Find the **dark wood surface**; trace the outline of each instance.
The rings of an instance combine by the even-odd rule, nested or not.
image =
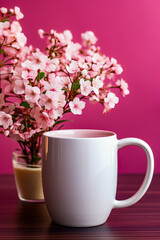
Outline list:
[[[130,207],[121,209],[113,209],[106,223],[100,226],[88,228],[75,228],[59,226],[52,222],[50,217],[47,211],[45,203],[25,203],[18,200],[13,176],[1,175],[0,178],[0,239],[6,240],[7,239],[17,239],[15,240],[24,239],[22,240],[31,239],[50,239],[63,240],[61,239],[76,240],[84,239],[89,240],[103,240],[107,239],[112,240],[131,240],[135,239],[137,240],[141,239],[148,240],[160,240],[160,175],[155,175],[148,191],[144,197],[136,204]],[[117,199],[125,199],[133,194],[141,183],[143,179],[143,175],[120,175],[118,179],[118,186]]]

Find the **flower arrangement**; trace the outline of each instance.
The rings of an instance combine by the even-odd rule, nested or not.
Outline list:
[[[99,103],[103,106],[103,112],[105,113],[111,110],[118,103],[119,99],[113,91],[116,89],[120,91],[123,96],[129,94],[128,85],[123,79],[116,80],[116,75],[120,75],[123,70],[120,64],[113,58],[110,59],[100,52],[100,47],[96,46],[97,39],[93,32],[89,31],[81,34],[82,40],[82,44],[72,42],[72,34],[69,30],[65,30],[62,34],[52,30],[48,34],[41,29],[38,31],[40,38],[47,38],[47,44],[45,53],[36,48],[26,45],[27,39],[23,32],[19,20],[23,18],[19,6],[9,10],[3,7],[0,10],[1,17],[0,20],[0,133],[12,138],[18,142],[24,155],[30,155],[30,164],[36,164],[40,159],[39,155],[41,144],[42,134],[46,131],[56,128],[60,129],[65,121],[62,117],[67,113],[71,112],[80,115],[85,107],[86,100]]]

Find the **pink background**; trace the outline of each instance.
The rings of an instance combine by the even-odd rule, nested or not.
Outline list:
[[[128,82],[131,94],[125,98],[121,98],[119,103],[116,108],[106,115],[103,115],[101,106],[88,103],[86,108],[81,116],[67,116],[75,120],[74,122],[66,124],[65,128],[86,128],[110,130],[116,132],[119,139],[125,137],[137,137],[146,141],[152,148],[155,158],[155,172],[160,174],[160,89],[160,30],[159,26],[160,22],[160,0],[136,0],[132,1],[124,0],[66,0],[5,0],[0,1],[1,6],[9,8],[16,6],[20,7],[25,17],[21,21],[24,32],[28,39],[28,43],[43,49],[44,41],[38,38],[37,30],[41,28],[47,31],[54,29],[58,31],[62,31],[66,29],[70,29],[74,36],[74,41],[80,41],[80,33],[90,30],[94,31],[99,40],[98,44],[101,48],[102,52],[111,57],[115,57],[121,64],[124,70],[122,77]],[[137,147],[127,147],[119,151],[119,173],[143,173],[146,169],[146,160],[145,155],[142,150]],[[12,173],[12,167],[11,160],[12,152],[18,145],[12,140],[0,135],[0,173]]]

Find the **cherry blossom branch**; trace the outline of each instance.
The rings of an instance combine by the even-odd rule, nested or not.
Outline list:
[[[9,10],[5,8],[0,8],[1,16],[0,22],[2,35],[0,45],[0,67],[1,71],[0,76],[0,131],[1,133],[18,141],[23,153],[30,156],[27,163],[34,164],[40,162],[40,152],[42,140],[42,136],[44,132],[62,128],[67,120],[63,118],[65,114],[70,113],[77,115],[81,115],[86,104],[87,100],[98,103],[103,107],[103,113],[109,112],[118,103],[119,99],[112,90],[117,89],[125,96],[129,94],[128,85],[122,78],[117,80],[116,77],[122,73],[123,69],[116,59],[112,58],[110,59],[100,52],[100,48],[96,45],[97,39],[93,32],[89,31],[82,34],[82,44],[72,42],[72,34],[68,29],[61,33],[51,30],[50,34],[46,33],[41,29],[38,31],[41,38],[47,37],[46,53],[34,47],[26,45],[26,38],[22,31],[19,21],[23,16],[18,7],[13,9]]]

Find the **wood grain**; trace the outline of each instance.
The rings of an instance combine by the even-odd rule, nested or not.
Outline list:
[[[59,226],[52,222],[47,210],[45,203],[25,203],[18,200],[13,176],[1,175],[0,178],[0,239],[6,240],[7,239],[13,239],[17,240],[22,239],[26,240],[29,239],[50,239],[63,240],[61,239],[76,240],[84,239],[89,240],[136,240],[142,239],[147,240],[160,240],[160,175],[155,175],[147,194],[136,204],[130,207],[121,209],[114,209],[106,223],[100,226],[88,228],[75,228]],[[143,179],[143,175],[120,175],[118,179],[118,188],[117,199],[124,199],[132,195],[137,190]]]

